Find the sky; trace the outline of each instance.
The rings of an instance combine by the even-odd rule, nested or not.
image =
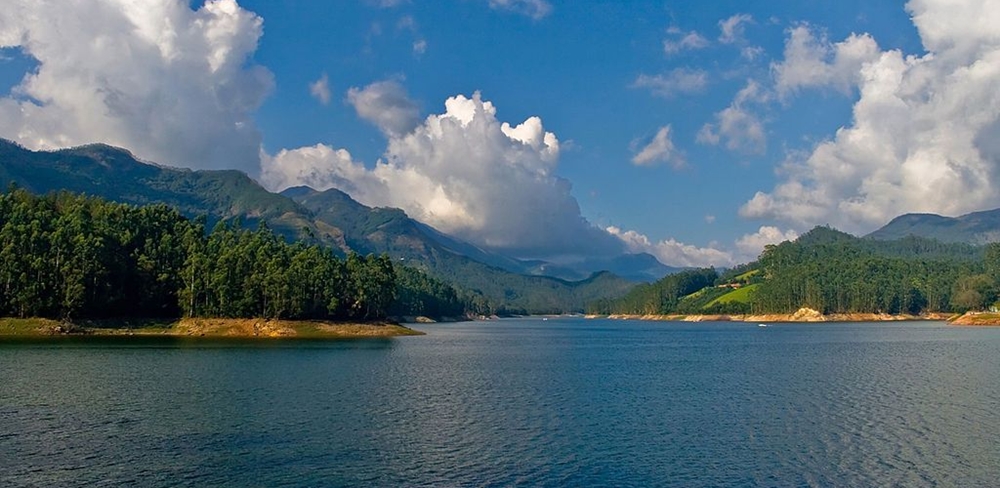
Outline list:
[[[75,2],[11,0],[0,13],[0,136],[38,150],[101,142],[125,147],[141,158],[177,167],[243,170],[273,191],[296,185],[342,189],[366,205],[401,207],[411,216],[478,245],[521,257],[566,260],[647,251],[667,265],[728,266],[754,259],[764,245],[795,237],[817,225],[828,225],[862,236],[906,212],[952,215],[1000,207],[1000,28],[1000,1],[984,0],[698,2],[678,1],[440,0],[275,1],[80,0]]]

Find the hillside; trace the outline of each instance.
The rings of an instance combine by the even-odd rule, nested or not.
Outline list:
[[[806,307],[826,315],[873,314],[912,315],[987,309],[995,305],[1000,294],[1000,243],[979,247],[962,243],[947,243],[915,236],[889,241],[859,238],[828,227],[817,227],[793,241],[767,247],[757,260],[720,275],[714,270],[692,270],[669,276],[652,284],[639,285],[621,299],[592,302],[588,307],[589,313],[639,315],[701,314],[789,314]]]
[[[436,231],[407,217],[403,210],[367,207],[336,190],[317,192],[307,188],[290,189],[283,195],[269,192],[243,173],[236,171],[199,171],[171,168],[139,161],[129,151],[100,144],[49,152],[28,150],[12,142],[0,140],[0,183],[4,188],[13,183],[33,193],[40,194],[61,190],[87,194],[129,204],[165,203],[189,217],[207,216],[209,228],[217,221],[241,220],[245,226],[252,227],[260,220],[288,240],[309,239],[334,247],[338,252],[387,253],[395,260],[420,268],[467,291],[483,310],[547,313],[583,310],[584,302],[595,298],[620,296],[632,286],[630,281],[603,272],[587,279],[574,281],[542,276],[526,276],[528,266],[516,260],[487,252]]]
[[[947,217],[934,214],[907,214],[897,217],[881,228],[867,235],[868,238],[879,240],[894,240],[909,236],[914,236],[933,239],[948,243],[965,243],[979,245],[1000,241],[1000,209],[996,209],[967,214],[957,217]]]

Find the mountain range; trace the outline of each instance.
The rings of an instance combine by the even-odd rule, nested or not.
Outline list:
[[[261,222],[288,239],[314,240],[330,246],[340,252],[385,253],[405,264],[416,267],[492,302],[498,310],[535,313],[552,313],[582,310],[588,301],[622,295],[637,281],[652,281],[674,271],[647,254],[625,255],[562,266],[538,260],[523,260],[486,250],[448,235],[408,217],[402,210],[391,208],[369,208],[336,189],[320,191],[305,187],[290,188],[279,194],[267,191],[244,173],[233,170],[207,171],[173,168],[141,161],[126,150],[102,144],[51,151],[32,151],[10,141],[0,140],[0,183],[6,187],[12,183],[37,194],[66,190],[138,205],[162,203],[175,207],[189,217],[205,216],[210,226],[216,222],[240,220],[244,226],[254,226]]]

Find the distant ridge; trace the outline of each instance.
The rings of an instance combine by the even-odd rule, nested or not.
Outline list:
[[[883,227],[867,235],[868,238],[879,240],[894,240],[909,236],[914,236],[932,239],[947,243],[965,243],[977,245],[1000,241],[1000,209],[995,209],[966,214],[958,217],[949,217],[927,213],[914,213],[902,215],[895,218]]]
[[[346,251],[342,236],[336,229],[318,229],[310,220],[308,211],[289,199],[267,191],[244,173],[234,170],[197,171],[163,166],[140,161],[128,150],[104,144],[92,144],[54,151],[31,151],[13,142],[0,139],[0,183],[5,188],[12,182],[38,195],[63,190],[103,197],[115,201],[139,205],[163,203],[176,208],[189,217],[207,216],[211,226],[215,221],[240,219],[250,226],[263,219],[273,230],[293,240],[310,234],[323,237],[324,242]]]

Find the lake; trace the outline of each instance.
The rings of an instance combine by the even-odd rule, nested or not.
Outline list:
[[[934,322],[812,324],[658,323],[565,318],[419,325],[427,336],[388,339],[332,341],[236,341],[106,337],[0,341],[0,486],[640,486],[994,486],[1000,478],[1000,328],[960,328]]]

